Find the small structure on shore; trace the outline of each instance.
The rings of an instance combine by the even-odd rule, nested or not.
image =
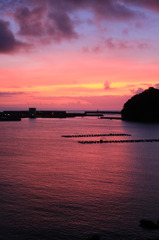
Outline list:
[[[36,118],[36,108],[29,108],[29,118]]]

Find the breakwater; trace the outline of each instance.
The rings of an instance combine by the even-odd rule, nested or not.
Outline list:
[[[75,112],[73,113],[64,111],[46,110],[36,110],[36,108],[29,108],[29,110],[16,110],[6,111],[0,112],[0,120],[3,121],[12,121],[14,115],[14,119],[17,118],[35,118],[33,119],[40,118],[65,118],[82,117],[104,117],[103,114],[121,114],[121,112],[119,111],[87,111],[79,113],[80,112]],[[105,117],[105,119],[120,119],[122,118],[114,117]]]
[[[100,116],[100,119],[104,119],[115,120],[122,120],[122,118],[120,117],[106,117],[102,116],[101,118]]]
[[[73,138],[88,137],[99,137],[103,136],[101,137],[106,136],[132,136],[129,134],[115,134],[109,133],[111,134],[89,134],[75,135],[62,135],[62,137],[69,138]]]
[[[135,143],[139,142],[137,143],[142,142],[159,142],[159,139],[133,139],[129,140],[107,140],[91,141],[78,141],[78,143],[83,144],[95,144],[110,143]]]

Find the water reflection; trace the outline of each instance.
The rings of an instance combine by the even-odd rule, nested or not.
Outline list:
[[[24,120],[15,128],[3,126],[2,133],[5,133],[4,138],[0,140],[2,144],[0,177],[1,177],[0,191],[1,195],[0,201],[2,208],[1,229],[5,228],[4,237],[10,231],[19,236],[19,239],[39,239],[40,235],[44,239],[67,239],[75,237],[86,236],[91,232],[99,232],[105,236],[112,238],[112,234],[127,234],[127,240],[129,234],[143,234],[138,227],[139,220],[143,217],[147,217],[156,220],[159,214],[159,210],[158,183],[159,179],[158,172],[159,167],[158,158],[158,143],[140,143],[84,145],[78,144],[76,139],[63,139],[60,135],[69,134],[114,133],[129,133],[141,138],[151,134],[152,137],[156,136],[155,126],[151,126],[149,130],[136,124],[126,123],[119,121],[109,121],[93,119],[67,119],[65,120],[37,120],[32,123]],[[20,131],[16,130],[20,127]]]

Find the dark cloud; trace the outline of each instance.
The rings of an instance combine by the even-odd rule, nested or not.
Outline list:
[[[29,36],[34,37],[40,37],[43,39],[47,39],[51,37],[52,39],[53,40],[60,41],[64,38],[69,38],[67,39],[76,38],[77,34],[74,29],[74,24],[73,22],[67,13],[61,10],[56,9],[52,9],[52,11],[50,11],[49,7],[48,9],[44,8],[41,6],[30,9],[26,7],[17,8],[14,16],[20,28],[19,33],[21,35],[29,37]]]
[[[55,38],[59,39],[64,38],[76,38],[78,36],[74,29],[74,25],[73,22],[67,13],[60,11],[56,11],[56,12],[49,14],[49,18],[51,21],[48,27],[48,33]]]
[[[144,13],[142,14],[136,9],[131,7],[131,5],[136,6],[140,6],[155,10],[159,9],[159,3],[155,0],[150,1],[148,0],[125,0],[121,1],[117,0],[44,0],[0,0],[0,10],[5,16],[5,12],[14,18],[14,19],[18,25],[19,29],[18,33],[20,37],[24,37],[29,41],[33,40],[49,43],[53,41],[59,42],[63,40],[69,40],[77,38],[78,34],[76,28],[77,24],[80,24],[76,13],[79,11],[86,11],[91,12],[94,18],[94,24],[98,21],[107,21],[111,20],[116,21],[127,21],[132,19],[136,20],[142,18]],[[9,29],[9,25],[4,21],[0,23],[0,52],[9,52],[13,51],[21,45],[23,44],[16,39],[13,33]],[[114,42],[111,38],[106,40],[107,47],[112,48],[127,48],[132,47],[126,42]],[[100,52],[102,50],[97,47],[93,50],[96,52]],[[8,39],[5,43],[4,39]],[[93,21],[91,18],[90,21]]]
[[[100,19],[111,19],[124,20],[132,18],[139,16],[139,12],[133,8],[131,8],[130,4],[134,6],[139,6],[144,7],[155,10],[159,10],[159,4],[158,0],[124,0],[122,1],[116,0],[64,0],[22,0],[24,1],[18,0],[1,0],[0,5],[1,9],[11,8],[10,9],[12,10],[16,7],[18,6],[22,7],[37,8],[41,8],[46,9],[49,11],[56,10],[68,13],[74,12],[80,10],[87,10],[91,11]],[[140,11],[140,15],[141,17],[141,13]]]
[[[76,11],[82,9],[89,10],[93,12],[99,20],[100,19],[118,19],[122,20],[137,16],[135,11],[133,11],[125,5],[120,1],[116,0],[79,0],[81,1],[73,0],[60,0],[62,1],[54,0],[50,0],[49,3],[55,6],[55,5],[59,7],[68,11]]]
[[[132,10],[118,0],[79,0],[81,1],[73,0],[44,0],[46,1],[38,0],[24,0],[23,5],[19,3],[19,9],[17,3],[15,6],[15,1],[9,1],[12,2],[15,9],[15,18],[19,24],[20,28],[19,34],[23,35],[27,35],[40,36],[48,33],[46,29],[50,29],[49,33],[58,38],[58,33],[62,37],[67,37],[72,38],[77,37],[75,30],[74,19],[70,18],[70,14],[75,13],[80,10],[86,10],[92,12],[96,19],[101,20],[127,20],[135,17],[140,15],[136,11]]]
[[[25,92],[8,92],[10,91],[6,92],[8,91],[4,92],[0,91],[0,97],[12,97],[13,96],[25,94]]]
[[[126,0],[123,2],[128,3],[132,3],[130,4],[135,5],[141,7],[142,7],[155,11],[159,12],[159,1],[157,0]]]
[[[146,49],[150,47],[147,43],[140,41],[129,41],[116,39],[110,38],[106,39],[105,40],[105,44],[107,48],[112,49],[122,49],[120,50],[129,49]]]
[[[21,1],[19,0],[13,1],[15,0],[1,0],[0,3],[0,11],[7,9],[10,9],[10,11],[12,7],[13,8],[17,5],[19,5]]]
[[[112,49],[116,48],[116,44],[114,42],[112,38],[107,38],[109,39],[105,39],[105,44],[108,48]]]
[[[109,38],[107,39],[102,39],[102,41],[93,47],[91,48],[87,46],[84,46],[82,50],[85,53],[90,53],[101,54],[106,52],[107,50],[108,49],[116,51],[117,50],[122,51],[127,50],[131,50],[136,49],[141,51],[143,50],[150,49],[152,46],[149,44],[143,41],[132,41]]]
[[[92,51],[96,54],[102,53],[103,51],[102,47],[100,45],[96,45],[98,46],[93,47]]]
[[[127,20],[129,19],[137,16],[137,12],[134,11],[130,9],[125,5],[119,1],[106,0],[97,1],[94,0],[93,9],[93,10],[98,18],[98,19],[102,19],[119,20]]]
[[[25,46],[25,47],[27,46],[23,43],[15,39],[14,35],[13,34],[9,28],[9,23],[5,21],[1,20],[0,21],[0,53],[8,53],[13,52],[18,49]]]
[[[31,10],[27,7],[20,7],[22,8],[17,8],[14,16],[19,25],[20,28],[19,33],[20,35],[24,35],[39,36],[43,35],[43,27],[41,19],[43,18],[44,10],[40,8],[35,8],[32,10]]]
[[[73,12],[80,10],[86,10],[91,11],[98,20],[105,20],[103,19],[110,20],[126,20],[139,16],[139,13],[136,11],[131,9],[127,6],[128,5],[123,3],[123,1],[115,0],[78,0],[80,1],[74,0],[60,0],[62,1],[56,0],[48,0],[48,3],[55,8],[61,9],[70,13]],[[140,15],[141,17],[141,12]]]

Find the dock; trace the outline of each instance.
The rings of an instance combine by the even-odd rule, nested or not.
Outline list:
[[[83,144],[96,144],[111,143],[134,143],[149,142],[159,142],[159,139],[134,139],[130,140],[107,140],[91,141],[78,141],[78,143]]]
[[[107,117],[101,116],[100,119],[107,119],[114,120],[112,119],[118,120],[122,120],[122,118],[120,117]]]
[[[122,119],[119,117],[112,116],[108,117],[105,117],[104,114],[109,114],[113,115],[117,114],[121,114],[121,112],[119,111],[85,111],[81,113],[75,112],[74,113],[65,111],[47,110],[38,110],[35,108],[29,108],[29,110],[16,110],[6,111],[0,112],[0,121],[16,121],[16,118],[18,122],[20,120],[23,118],[28,118],[32,119],[41,118],[66,118],[85,117],[97,117],[101,119]]]
[[[62,137],[69,138],[74,138],[89,137],[98,137],[103,136],[101,137],[106,136],[132,136],[130,134],[126,134],[118,133],[120,134],[114,133],[116,134],[111,133],[109,134],[87,134],[73,135],[62,135]]]

